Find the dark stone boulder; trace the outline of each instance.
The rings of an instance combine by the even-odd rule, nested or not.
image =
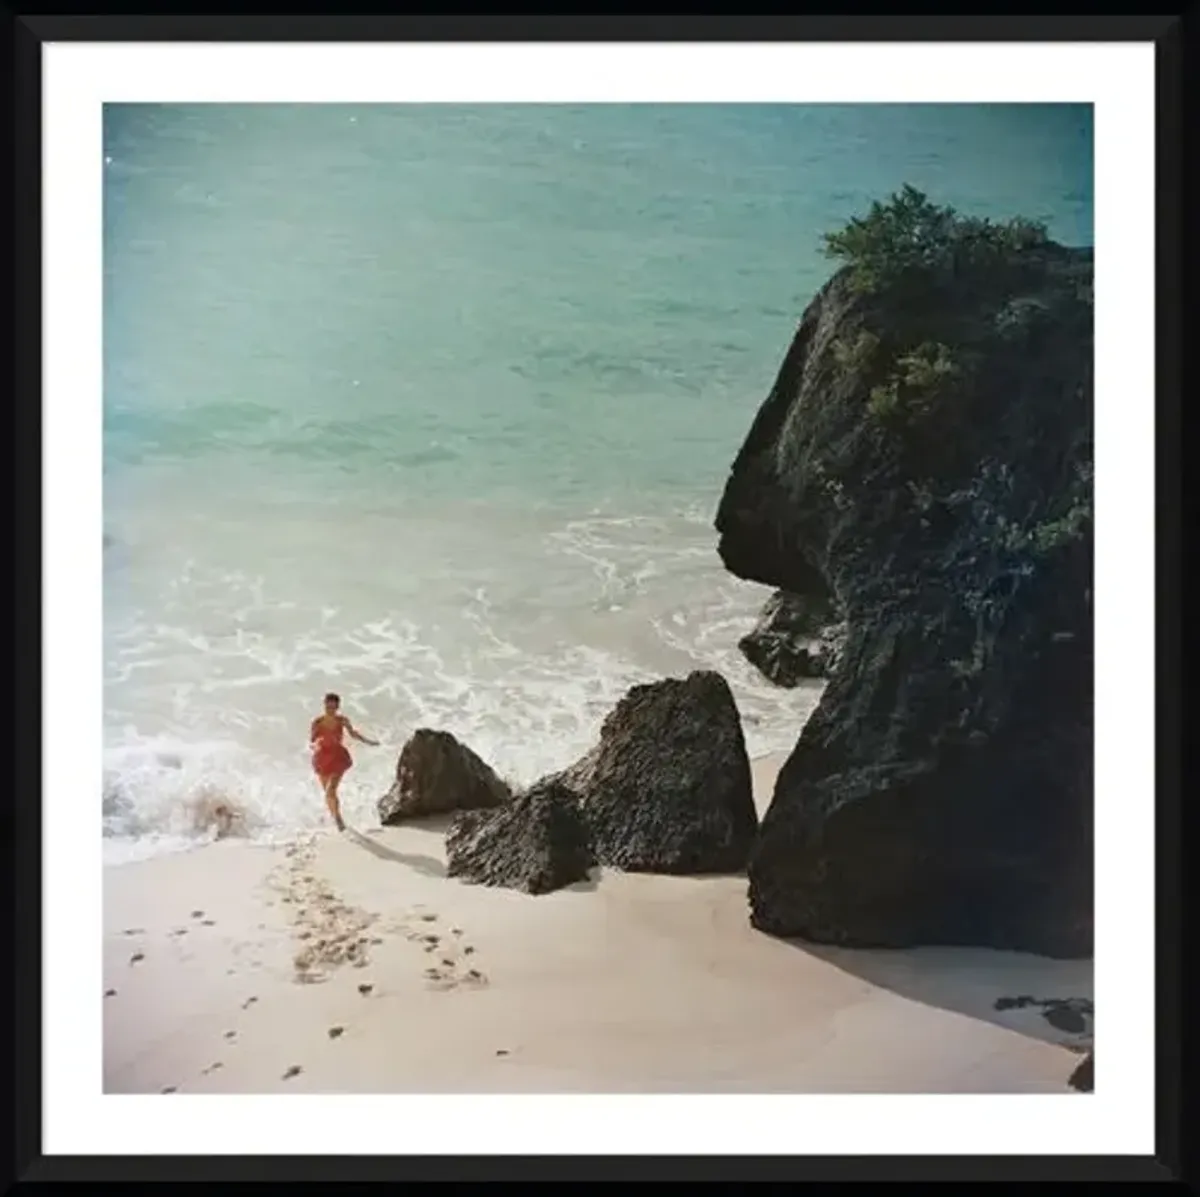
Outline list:
[[[828,602],[796,595],[777,590],[767,601],[753,630],[739,640],[738,646],[744,657],[768,680],[781,687],[795,687],[802,679],[826,677],[833,670],[838,653],[839,639],[837,622]]]
[[[806,310],[775,383],[734,463],[716,517],[725,567],[742,578],[836,605],[846,621],[841,657],[779,778],[748,866],[752,923],[770,933],[850,946],[973,945],[1082,957],[1092,952],[1092,264],[1090,251],[1016,243],[1007,258],[964,258],[865,288],[849,269],[837,273]]]
[[[506,887],[532,894],[545,894],[586,879],[595,862],[590,848],[587,828],[579,814],[576,798],[567,788],[553,781],[543,781],[496,808],[463,812],[456,815],[446,834],[447,875],[475,884]]]
[[[404,746],[398,760],[395,780],[389,790],[378,802],[378,814],[382,825],[393,825],[409,819],[498,806],[511,798],[510,789],[478,755],[448,732],[423,728],[416,731]]]
[[[848,636],[848,625],[844,620],[822,628],[808,647],[809,665],[813,677],[828,678],[836,674]]]
[[[1094,1092],[1094,1051],[1088,1053],[1072,1072],[1068,1082],[1070,1087],[1082,1092]]]
[[[729,873],[743,870],[757,826],[749,765],[739,715],[727,682],[716,672],[697,670],[683,679],[669,679],[633,687],[603,721],[600,744],[576,765],[553,778],[578,796],[598,862],[621,870],[673,874]]]

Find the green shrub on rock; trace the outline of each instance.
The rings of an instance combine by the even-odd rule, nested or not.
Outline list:
[[[919,190],[907,184],[885,201],[875,201],[865,216],[852,218],[843,228],[824,235],[825,255],[848,265],[851,284],[860,293],[873,293],[916,273],[961,273],[1046,244],[1049,236],[1043,224],[1021,217],[1003,223],[959,215],[953,208],[935,205]]]

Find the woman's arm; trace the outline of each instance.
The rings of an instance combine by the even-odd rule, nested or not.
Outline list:
[[[349,719],[344,717],[344,726],[348,734],[354,739],[370,746],[378,746],[379,742],[363,735],[354,727]]]
[[[318,728],[321,720],[317,718],[312,721],[310,728],[310,736],[309,741],[310,747],[316,744],[318,737]]]

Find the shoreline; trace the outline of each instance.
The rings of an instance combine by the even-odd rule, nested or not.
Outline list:
[[[108,1093],[819,1092],[1068,1092],[1067,1079],[1091,1036],[1054,1028],[1038,1007],[994,1008],[1002,998],[1092,999],[1092,964],[972,949],[872,952],[829,949],[770,939],[749,926],[744,877],[669,877],[596,870],[591,880],[539,898],[445,879],[442,820],[398,827],[303,834],[284,847],[234,841],[104,868],[104,1091]],[[785,754],[751,762],[760,818]]]

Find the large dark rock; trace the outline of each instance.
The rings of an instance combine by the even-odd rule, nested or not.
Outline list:
[[[398,759],[395,781],[378,803],[378,813],[382,825],[396,824],[408,819],[497,806],[511,798],[510,789],[478,755],[448,732],[423,728],[416,731],[405,745]]]
[[[1051,245],[1013,250],[1007,259],[914,275],[866,293],[846,271],[837,274],[808,306],[773,387],[733,465],[716,520],[725,567],[744,578],[837,606],[847,619],[846,641],[837,667],[779,778],[749,864],[752,923],[766,932],[846,945],[972,944],[1079,957],[1092,951],[1092,254]]]
[[[598,862],[627,871],[687,874],[734,872],[743,869],[758,824],[751,791],[751,776],[739,715],[727,682],[716,672],[696,671],[682,679],[668,679],[632,688],[602,723],[600,744],[579,763],[553,778],[578,796]]]
[[[739,640],[738,647],[747,660],[769,681],[782,687],[795,687],[802,679],[826,677],[833,672],[840,649],[843,625],[838,623],[827,602],[776,591],[767,601],[753,630]]]
[[[1094,1051],[1089,1051],[1073,1071],[1068,1082],[1071,1088],[1084,1092],[1094,1092]]]
[[[565,786],[546,780],[498,807],[457,814],[446,834],[447,875],[478,884],[507,887],[533,894],[544,894],[586,879],[594,862],[585,825],[579,814],[575,797]]]

